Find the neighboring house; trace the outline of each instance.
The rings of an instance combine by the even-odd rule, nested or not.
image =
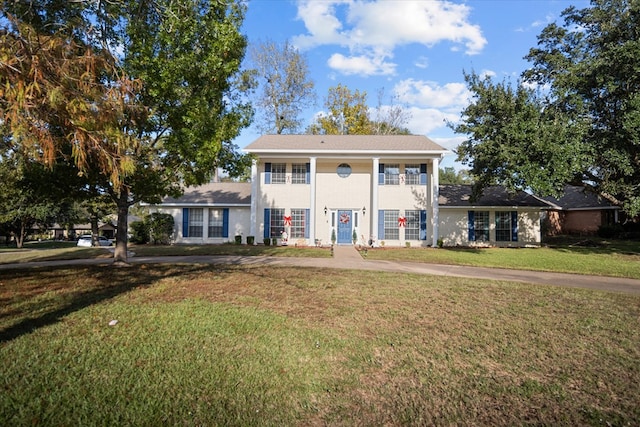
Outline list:
[[[548,197],[541,198],[549,203],[552,207],[547,213],[545,224],[547,235],[567,235],[571,234],[586,235],[596,234],[601,226],[619,223],[620,208],[613,205],[596,194],[589,191],[582,186],[566,186],[563,194],[560,198]]]
[[[439,204],[440,214],[440,237],[444,246],[489,246],[518,247],[530,245],[539,245],[541,241],[541,221],[544,209],[549,208],[549,204],[530,194],[521,191],[511,194],[503,187],[496,186],[487,188],[478,200],[471,201],[472,189],[470,185],[441,185],[440,190]]]
[[[233,241],[235,236],[254,236],[256,243],[286,235],[290,244],[308,245],[321,244],[351,244],[355,243],[394,246],[436,246],[441,240],[444,245],[487,245],[521,246],[540,243],[540,215],[545,203],[525,193],[511,197],[505,192],[494,189],[476,203],[469,204],[470,186],[438,186],[439,162],[449,152],[425,136],[403,135],[370,136],[362,135],[267,135],[259,138],[244,149],[254,156],[250,183],[212,183],[188,189],[182,197],[175,199],[168,198],[153,209],[174,215],[176,223],[174,242],[179,243],[213,243]]]
[[[211,183],[196,187],[188,187],[180,198],[176,199],[169,197],[164,199],[162,204],[149,209],[171,214],[174,218],[174,230],[173,241],[177,243],[193,244],[212,243],[222,243],[233,240],[235,235],[248,235],[250,227],[251,183],[224,183]]]

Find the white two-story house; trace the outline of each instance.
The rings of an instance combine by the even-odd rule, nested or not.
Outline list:
[[[291,241],[304,240],[310,243],[334,241],[338,244],[367,243],[371,241],[396,246],[408,241],[417,244],[435,244],[438,236],[438,181],[439,161],[448,152],[425,136],[335,135],[267,135],[261,137],[246,147],[246,151],[255,156],[252,172],[251,235],[278,238],[285,231]]]
[[[264,135],[244,148],[254,157],[250,183],[213,183],[187,189],[180,199],[168,198],[153,209],[173,214],[175,221],[174,241],[178,243],[220,243],[235,240],[236,236],[242,236],[243,244],[250,235],[256,243],[286,236],[290,244],[306,245],[351,244],[386,246],[473,246],[482,245],[521,246],[540,243],[540,221],[542,210],[549,207],[544,201],[523,192],[512,195],[499,188],[490,189],[486,196],[471,202],[469,186],[440,186],[438,175],[440,161],[449,152],[425,136],[405,135]]]

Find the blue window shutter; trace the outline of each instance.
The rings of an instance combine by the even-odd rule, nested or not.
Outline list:
[[[265,184],[270,184],[271,180],[271,163],[265,163]]]
[[[306,184],[310,184],[310,163],[306,163]]]
[[[380,185],[384,185],[384,164],[380,163],[382,164],[379,164],[379,177],[378,184]]]
[[[378,241],[384,239],[384,210],[379,210],[378,223]]]
[[[471,241],[475,241],[475,229],[474,220],[475,222],[474,215],[474,211],[468,211],[468,240]]]
[[[266,238],[270,237],[270,215],[271,213],[269,208],[264,209],[264,237]]]
[[[419,224],[420,230],[420,240],[426,240],[427,238],[427,222],[426,224],[427,216],[427,211],[425,210],[421,210],[420,213],[420,226]]]
[[[518,215],[517,211],[512,211],[511,213],[511,217],[512,237],[512,241],[517,242],[518,240]]]
[[[305,238],[309,238],[310,232],[310,226],[309,221],[310,213],[310,209],[305,209],[305,221],[304,236]]]
[[[189,237],[189,209],[187,208],[183,208],[183,237]]]
[[[423,163],[424,164],[420,164],[420,185],[426,185],[427,183],[427,165]]]
[[[229,209],[224,207],[223,212],[223,222],[222,237],[229,237]]]

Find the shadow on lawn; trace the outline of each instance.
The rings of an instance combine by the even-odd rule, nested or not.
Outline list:
[[[74,268],[62,267],[33,270],[29,272],[21,271],[11,271],[3,272],[4,291],[5,295],[1,295],[0,300],[5,307],[12,303],[18,302],[20,306],[27,306],[29,311],[37,311],[32,308],[36,305],[43,314],[33,316],[27,312],[22,313],[17,309],[11,310],[1,317],[18,316],[23,319],[11,326],[0,330],[0,344],[13,340],[38,329],[58,322],[67,315],[139,288],[149,286],[161,279],[195,273],[203,267],[195,265],[180,265],[179,267],[167,265],[137,265],[127,268],[117,268],[111,265]],[[54,301],[47,303],[34,303],[48,292],[53,292],[57,295]],[[9,289],[7,285],[14,284],[15,290]]]

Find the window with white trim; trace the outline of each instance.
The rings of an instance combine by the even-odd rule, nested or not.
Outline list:
[[[190,208],[188,216],[188,237],[203,237],[203,208]]]
[[[271,163],[271,184],[286,184],[286,163]]]
[[[209,209],[208,230],[208,237],[210,238],[223,237],[224,217],[224,209],[215,209],[211,208],[213,209]]]
[[[406,210],[405,213],[406,222],[405,223],[405,240],[420,240],[420,210]]]
[[[508,212],[500,211],[495,213],[496,233],[496,241],[517,241],[517,213],[509,211]],[[516,224],[512,223],[515,219]]]
[[[384,238],[387,240],[399,240],[399,228],[398,226],[399,210],[384,210]]]
[[[306,209],[291,209],[291,217],[290,238],[304,238],[306,234],[305,232],[307,226]]]
[[[400,168],[400,164],[384,164],[384,185],[399,185]]]
[[[475,241],[489,241],[490,237],[489,232],[489,211],[475,211],[474,218]]]
[[[420,177],[420,164],[405,164],[405,185],[419,185]]]
[[[306,164],[302,164],[294,163],[292,166],[292,184],[306,184],[307,168]]]
[[[277,238],[281,237],[281,233],[285,230],[284,225],[284,220],[285,210],[282,208],[272,208],[270,211],[270,237]]]

